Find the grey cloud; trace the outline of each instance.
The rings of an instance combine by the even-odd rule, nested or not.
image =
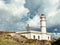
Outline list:
[[[52,6],[51,2],[49,2],[49,0],[26,0],[25,8],[26,6],[30,11],[30,13],[37,13],[35,12],[39,13],[37,12],[41,13],[45,10],[44,9],[53,7]]]
[[[30,11],[30,13],[34,13],[38,12],[38,10],[41,6],[41,0],[26,0],[25,8],[26,6]]]
[[[25,1],[26,0],[0,0],[0,31],[13,31],[24,30],[26,26],[24,25],[27,24],[23,22],[26,22],[24,20],[26,18],[24,18],[25,17],[26,17],[28,12],[30,11],[28,9],[24,7]],[[20,21],[22,20],[23,20],[23,21]],[[24,19],[21,19],[23,18]]]
[[[54,10],[60,12],[60,11],[57,10],[57,4],[53,4],[52,0],[26,0],[26,3],[24,3],[25,1],[23,1],[23,3],[19,2],[20,0],[16,2],[15,0],[12,0],[12,3],[11,3],[11,0],[4,0],[3,5],[2,5],[3,7],[0,9],[0,29],[2,29],[2,30],[7,30],[7,31],[10,31],[10,30],[12,31],[14,30],[17,31],[17,30],[21,30],[21,29],[24,30],[26,26],[25,26],[27,21],[29,21],[29,19],[28,19],[29,18],[27,14],[28,13],[27,7],[29,9],[30,12],[30,15],[29,16],[33,17],[34,20],[33,21],[35,21],[36,20],[36,23],[37,23],[37,18],[39,21],[40,19],[38,19],[39,15],[38,15],[39,13],[44,13],[47,14],[47,17],[48,17],[48,14],[51,14],[49,12],[53,11],[54,12]],[[55,25],[57,19],[58,20],[60,18],[58,17],[59,16],[58,13],[57,13],[58,16],[57,16],[57,18],[56,18],[56,16],[52,16],[52,18],[51,18],[51,15],[49,16],[49,18],[47,18],[49,21],[54,21],[53,23],[50,23],[48,22],[48,25],[51,24]],[[36,14],[38,15],[38,17],[35,17]],[[16,14],[16,15],[13,15],[12,13]],[[60,22],[58,21],[58,24],[60,24]],[[20,6],[20,3],[21,3],[21,6]],[[25,7],[24,7],[24,4],[25,4]],[[20,8],[22,6],[23,8]],[[36,24],[36,25],[39,25],[39,24]],[[6,8],[7,10],[4,9]],[[8,4],[7,6],[6,4]],[[14,9],[12,10],[12,9]],[[25,13],[25,12],[27,12]],[[17,16],[17,15],[19,15]],[[55,0],[56,1],[56,0]],[[15,2],[14,1],[15,1]],[[5,6],[5,7],[4,6]],[[4,8],[3,7],[4,7]],[[25,8],[26,7],[26,8]],[[7,8],[8,8],[8,9]],[[22,10],[21,9],[22,9]],[[21,10],[21,11],[20,11]],[[23,10],[23,11],[22,10]],[[22,11],[22,12],[21,12]],[[24,12],[24,13],[23,13]],[[60,14],[60,13],[59,13]],[[27,17],[28,17],[28,18]],[[54,18],[55,18],[55,19]],[[32,20],[32,19],[31,19]],[[26,22],[25,21],[26,21]]]
[[[20,21],[21,19],[19,17],[13,16],[11,12],[7,10],[1,9],[0,10],[0,31],[13,31],[24,30],[25,29],[24,25],[26,24]],[[19,26],[18,24],[19,22]],[[23,24],[23,25],[22,26],[22,24]]]
[[[38,14],[36,15],[41,15],[39,14],[44,13],[46,15],[47,19],[47,27],[51,27],[56,25],[60,25],[60,21],[56,21],[60,19],[60,15],[58,14],[60,14],[60,10],[59,11],[58,6],[60,9],[59,5],[59,0],[29,0],[31,1],[27,0],[26,1],[30,3],[26,3],[26,7],[30,10],[30,14],[32,12],[33,13],[38,12],[34,15]],[[36,17],[33,17],[33,18],[31,21],[34,21],[36,20],[36,22],[37,22]],[[37,7],[38,7],[38,8],[37,9]],[[35,10],[36,9],[38,10]],[[38,18],[38,17],[37,16],[37,18]],[[33,19],[34,19],[36,19],[34,20]],[[29,20],[28,19],[28,21],[29,21]],[[38,25],[39,25],[39,24],[38,23]]]
[[[4,4],[9,4],[13,1],[11,0],[2,0],[6,3]]]

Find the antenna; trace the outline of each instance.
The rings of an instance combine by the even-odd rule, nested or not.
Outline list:
[[[26,28],[27,30],[27,32],[29,32],[30,28],[28,23]]]

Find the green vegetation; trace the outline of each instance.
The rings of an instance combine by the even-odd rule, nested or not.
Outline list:
[[[26,43],[23,45],[38,45],[35,43]]]
[[[0,45],[40,45],[40,42],[42,41],[35,39],[27,39],[26,37],[19,34],[16,34],[13,32],[0,32]],[[55,45],[59,44],[60,45],[60,43],[57,42],[60,42],[60,38],[58,39],[52,39],[51,41],[52,45],[54,45],[57,44]],[[11,34],[15,34],[14,36],[9,35]]]
[[[15,41],[11,40],[4,39],[0,38],[0,45],[19,45],[19,43]]]
[[[60,38],[52,40],[51,44],[52,42],[52,45],[60,45]]]
[[[8,35],[11,33],[7,32],[0,32],[0,45],[38,45],[34,42],[33,41],[35,40],[31,40],[31,39],[27,41],[27,38],[26,37],[19,34],[17,34],[14,36]],[[23,42],[22,43],[22,41],[23,41]]]
[[[23,43],[21,43],[11,40],[1,39],[0,37],[0,45],[23,45]],[[36,43],[24,43],[24,45],[36,45]]]

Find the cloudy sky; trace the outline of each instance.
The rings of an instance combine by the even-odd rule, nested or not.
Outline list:
[[[0,31],[15,31],[26,30],[26,27],[28,23],[30,25],[30,29],[39,30],[40,30],[40,18],[39,18],[42,13],[46,15],[47,25],[47,31],[50,32],[55,32],[53,31],[58,32],[60,32],[60,1],[58,0],[0,0]]]

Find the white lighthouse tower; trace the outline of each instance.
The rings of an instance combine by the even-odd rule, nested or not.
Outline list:
[[[51,45],[51,43],[49,42],[51,39],[50,33],[47,32],[46,27],[46,16],[43,14],[41,14],[40,19],[40,26],[41,32],[39,31],[32,30],[29,28],[29,24],[27,24],[27,31],[23,31],[21,32],[22,31],[18,32],[15,33],[19,33],[24,36],[28,38],[29,39],[35,39],[40,40],[40,43],[38,44],[43,45]]]
[[[51,37],[49,33],[47,33],[46,28],[46,16],[43,14],[41,14],[40,19],[41,19],[40,22],[41,34],[41,43],[42,41],[41,45],[50,45],[52,44],[48,41],[51,40]]]
[[[50,38],[50,36],[48,32],[47,34],[46,27],[46,16],[43,14],[41,14],[40,19],[41,19],[40,22],[41,34],[41,40],[49,40]]]
[[[42,33],[46,33],[46,18],[44,14],[41,14],[40,18],[41,20],[40,21],[40,25],[41,31]]]

